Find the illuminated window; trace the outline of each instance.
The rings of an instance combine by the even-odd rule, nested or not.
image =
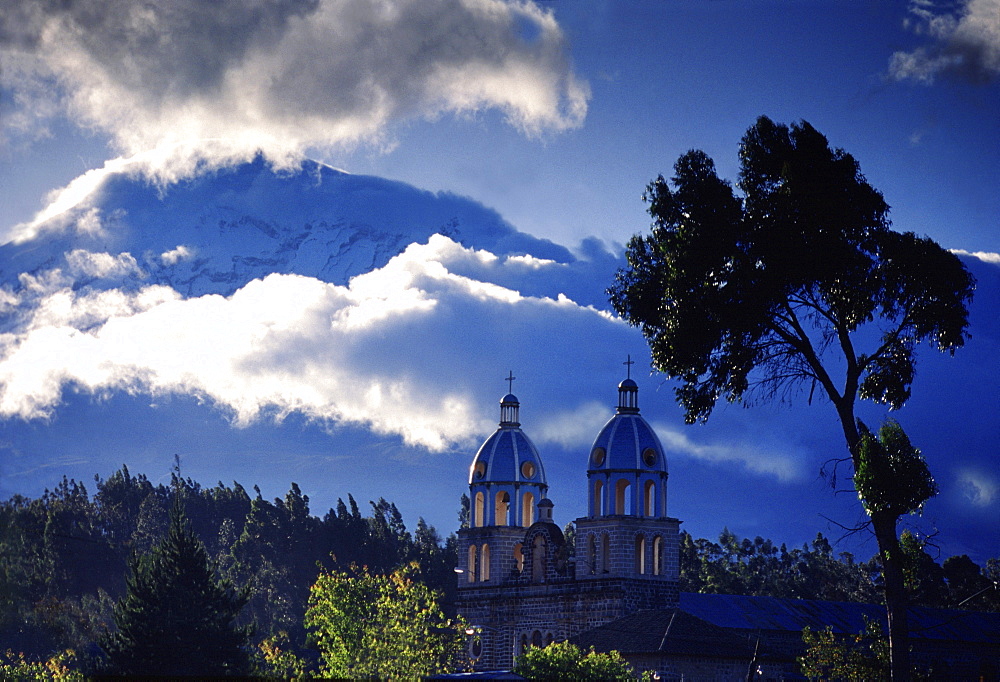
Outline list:
[[[526,492],[523,497],[522,516],[522,526],[527,527],[531,526],[535,520],[535,510],[534,495],[530,492]]]
[[[509,524],[508,514],[510,503],[510,497],[509,493],[505,491],[497,493],[495,501],[495,524],[505,526]]]
[[[480,558],[480,579],[487,582],[490,578],[490,552],[488,544],[483,544],[482,546]]]
[[[485,500],[483,492],[477,492],[475,496],[474,521],[474,527],[481,527],[485,525]]]
[[[530,479],[534,477],[536,469],[534,464],[529,461],[525,461],[521,466],[521,470],[522,476],[526,479]]]
[[[635,549],[635,569],[637,573],[641,575],[646,573],[646,541],[644,535],[640,535],[636,538]]]
[[[473,584],[476,580],[477,564],[477,547],[474,545],[470,545],[468,553],[468,564],[467,568],[468,582]]]
[[[627,513],[627,495],[629,486],[629,482],[625,479],[621,479],[616,483],[615,498],[615,513],[619,515],[623,515]]]
[[[651,517],[655,516],[655,499],[656,489],[654,481],[646,481],[644,488],[644,493],[643,497],[644,503],[644,516]]]
[[[601,480],[597,480],[594,485],[593,510],[592,517],[600,517],[603,513],[603,503],[604,485]]]

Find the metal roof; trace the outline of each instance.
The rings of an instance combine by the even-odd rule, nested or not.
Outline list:
[[[865,628],[865,616],[886,626],[886,613],[884,605],[792,599],[758,596],[680,593],[680,608],[687,613],[720,627],[747,630],[791,631],[800,632],[806,625],[815,630],[832,626],[834,633],[857,634]],[[1000,644],[1000,613],[992,613],[911,607],[908,612],[911,637],[916,639],[943,640]]]

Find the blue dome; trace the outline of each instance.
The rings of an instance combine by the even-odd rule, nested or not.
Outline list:
[[[667,471],[667,464],[661,443],[650,425],[638,413],[618,413],[608,421],[595,440],[591,452],[588,471],[626,470],[639,471]]]
[[[538,451],[528,437],[518,428],[503,426],[488,438],[479,449],[472,463],[469,480],[470,485],[482,483],[529,483],[547,486],[544,471]]]

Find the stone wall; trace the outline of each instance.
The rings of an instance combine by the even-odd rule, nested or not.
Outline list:
[[[678,603],[678,587],[675,581],[655,581],[624,577],[608,577],[583,581],[568,576],[545,583],[532,583],[522,579],[495,585],[467,585],[458,592],[457,609],[470,624],[482,628],[481,639],[484,651],[476,663],[477,670],[508,669],[525,644],[546,644],[550,641],[561,641],[581,632],[617,619],[636,610],[652,608],[671,608]]]

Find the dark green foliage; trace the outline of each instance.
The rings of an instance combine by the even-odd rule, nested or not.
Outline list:
[[[948,587],[948,606],[971,610],[1000,611],[1000,559],[996,558],[989,559],[983,570],[966,555],[952,556],[945,560],[942,566],[944,577]]]
[[[851,553],[843,552],[835,556],[828,540],[820,533],[810,545],[788,550],[784,544],[778,547],[769,540],[758,537],[753,540],[740,538],[726,529],[720,535],[717,543],[682,533],[680,539],[680,591],[720,594],[734,594],[837,601],[878,602],[880,597],[873,579],[879,572],[879,566],[873,561],[857,563]]]
[[[676,393],[689,422],[707,419],[718,399],[748,402],[754,388],[764,400],[787,397],[798,387],[817,388],[835,403],[858,396],[900,407],[910,395],[916,343],[926,340],[949,352],[963,345],[974,280],[957,258],[930,240],[889,230],[888,205],[863,176],[855,159],[843,150],[830,148],[825,137],[805,122],[785,127],[762,116],[744,137],[740,149],[739,199],[729,183],[717,177],[713,161],[701,151],[689,151],[676,162],[671,183],[658,176],[644,194],[653,222],[651,235],[632,237],[627,249],[628,267],[620,271],[609,293],[615,309],[647,336],[655,367],[682,382]],[[847,360],[843,386],[826,369],[837,355]],[[872,326],[871,348],[862,349],[854,332]]]
[[[189,676],[245,675],[250,672],[248,628],[235,627],[234,622],[249,596],[245,590],[237,591],[229,581],[217,579],[205,548],[195,535],[180,505],[177,501],[172,511],[167,535],[150,555],[134,557],[131,561],[126,593],[115,609],[114,619],[116,630],[105,637],[101,645],[107,655],[106,672],[126,676],[148,675]]]
[[[938,493],[938,488],[919,450],[913,446],[899,424],[890,420],[881,426],[877,438],[859,419],[858,424],[861,435],[854,478],[854,485],[868,513],[886,512],[897,517],[919,511],[927,500]]]
[[[900,538],[900,547],[903,554],[902,558],[904,582],[911,603],[932,606],[946,606],[948,602],[948,588],[946,584],[944,570],[925,549],[925,543],[909,531],[904,531]]]
[[[411,538],[396,507],[382,499],[372,505],[372,516],[363,516],[351,495],[320,519],[310,513],[309,500],[294,483],[284,498],[267,501],[258,493],[254,499],[237,483],[206,488],[175,474],[170,485],[153,485],[142,475],[134,476],[124,467],[105,480],[96,479],[97,492],[91,498],[82,484],[67,480],[35,501],[17,495],[0,503],[0,643],[35,660],[44,660],[51,651],[70,649],[84,651],[112,626],[112,605],[124,595],[130,555],[148,555],[166,535],[174,496],[181,494],[192,529],[223,576],[251,590],[251,598],[238,617],[237,626],[253,625],[255,642],[285,631],[295,651],[305,645],[303,621],[309,587],[323,567],[343,569],[355,562],[384,573],[413,560],[420,562],[419,578],[444,595],[443,606],[453,614],[456,555],[455,535],[442,541],[436,530],[420,520]]]

